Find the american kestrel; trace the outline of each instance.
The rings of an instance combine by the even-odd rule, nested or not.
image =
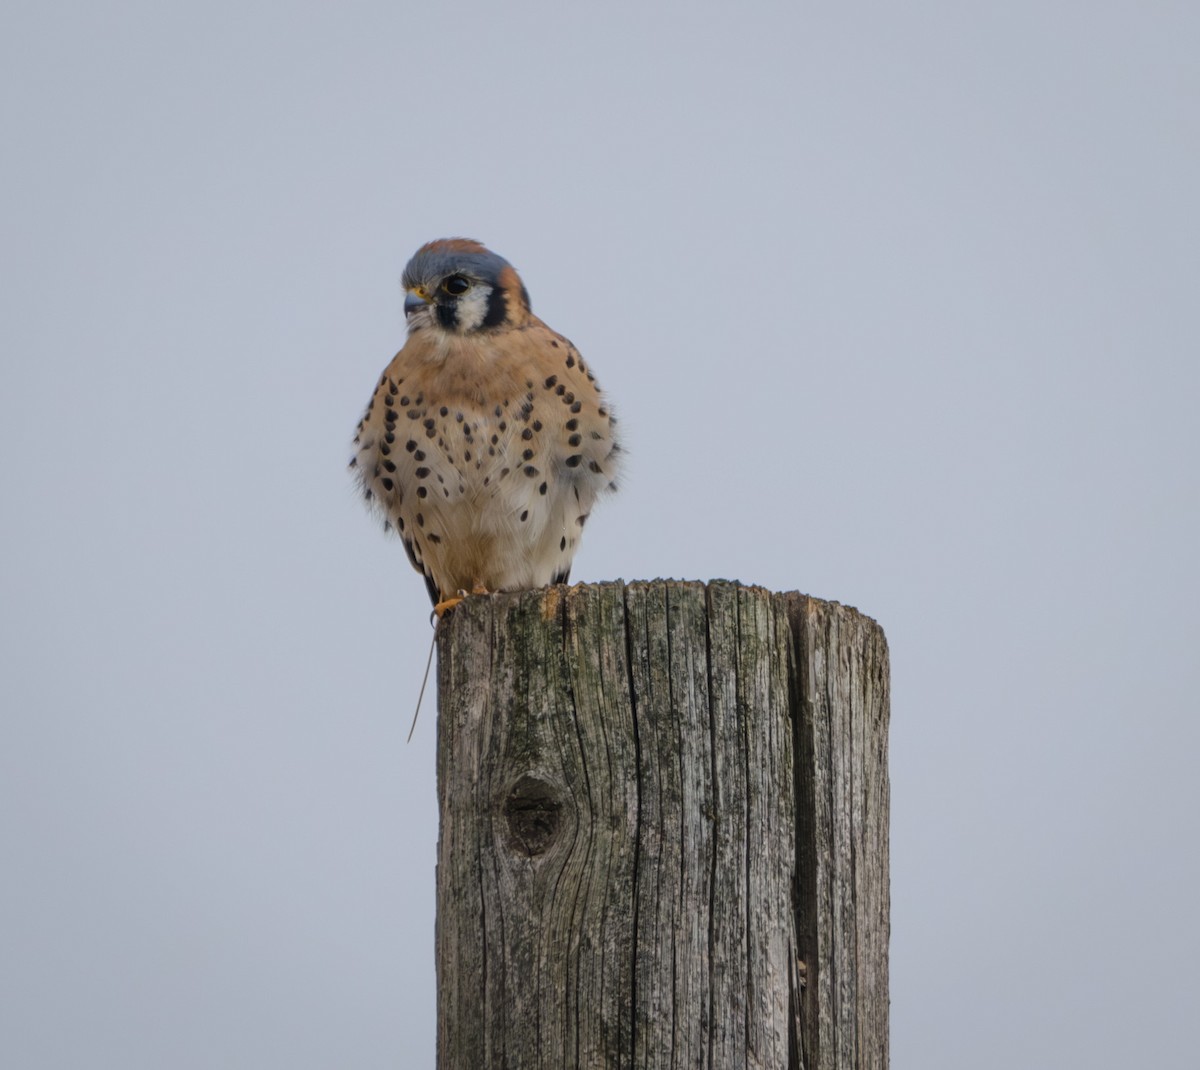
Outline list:
[[[412,565],[424,574],[429,593],[439,612],[461,593],[524,590],[567,581],[583,528],[598,497],[614,489],[620,454],[611,407],[575,346],[532,314],[528,294],[516,271],[507,261],[472,239],[444,239],[425,244],[410,260],[403,275],[408,336],[405,345],[386,368],[357,430],[353,460],[365,496],[403,540]]]

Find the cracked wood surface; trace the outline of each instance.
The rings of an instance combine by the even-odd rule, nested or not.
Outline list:
[[[442,1070],[493,1068],[887,1068],[888,651],[877,624],[841,605],[719,581],[591,585],[468,599],[444,618],[439,634],[438,1065]]]

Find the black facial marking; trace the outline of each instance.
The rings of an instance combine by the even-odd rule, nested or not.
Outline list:
[[[438,321],[441,326],[447,330],[453,331],[457,326],[457,304],[453,302],[442,303],[438,302],[435,307]]]
[[[498,287],[493,289],[488,296],[487,309],[481,325],[484,328],[493,328],[502,324],[506,321],[508,313],[508,302],[506,293]]]

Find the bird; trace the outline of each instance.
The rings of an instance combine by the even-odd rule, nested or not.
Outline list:
[[[438,619],[467,595],[526,590],[567,582],[585,524],[598,500],[617,489],[622,457],[614,409],[576,347],[533,314],[526,287],[512,264],[474,239],[450,238],[427,242],[410,259],[402,275],[407,335],[404,345],[384,370],[356,430],[351,466],[366,502],[401,539],[413,568],[422,573]]]

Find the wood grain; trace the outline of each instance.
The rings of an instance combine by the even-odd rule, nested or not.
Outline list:
[[[878,625],[845,606],[733,584],[657,582],[591,585],[467,599],[444,619],[439,634],[438,1066],[447,1068],[686,1067],[887,1067],[887,650]]]

